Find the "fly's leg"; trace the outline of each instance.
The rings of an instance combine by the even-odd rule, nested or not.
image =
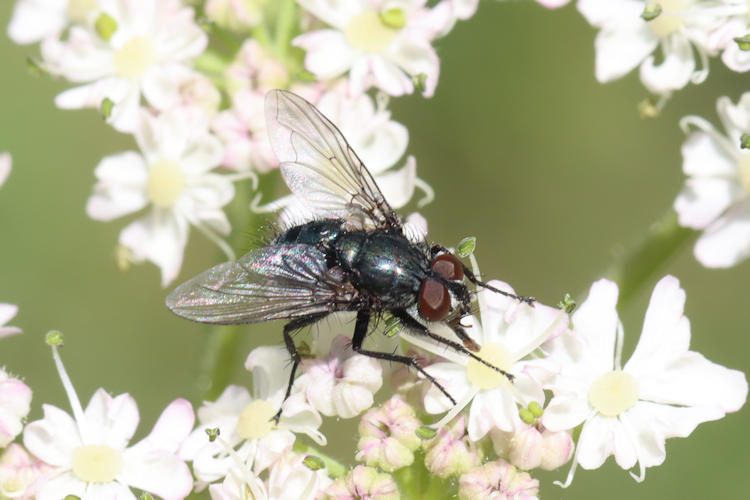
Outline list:
[[[495,288],[480,280],[476,277],[472,270],[468,268],[465,264],[461,263],[465,277],[472,283],[475,285],[514,299],[527,304],[533,306],[535,299],[534,297],[528,297],[517,295]],[[430,249],[430,253],[433,258],[440,252],[449,252],[446,248],[441,245],[433,245]]]
[[[362,348],[362,344],[367,332],[371,314],[365,311],[358,311],[352,342],[352,347],[354,351],[360,354],[374,358],[379,359],[398,362],[410,367],[414,368],[433,384],[455,405],[456,401],[437,380],[423,369],[416,358],[407,356],[397,355],[392,353],[366,350]]]
[[[301,360],[291,333],[314,323],[325,317],[329,313],[321,313],[312,315],[308,317],[298,318],[291,321],[284,326],[283,331],[283,335],[287,350],[291,357],[293,363],[287,388],[282,404],[277,413],[274,415],[273,420],[278,424],[282,411],[283,404],[290,395],[295,378],[296,371]]]
[[[391,313],[401,320],[401,324],[406,328],[418,334],[424,335],[463,354],[465,354],[475,360],[505,376],[512,383],[515,377],[511,374],[497,367],[476,355],[476,354],[460,343],[447,339],[430,331],[427,327],[423,325],[415,319],[404,310],[396,310]],[[467,335],[464,331],[462,335]],[[474,340],[468,339],[472,342]]]
[[[466,332],[464,328],[459,324],[459,318],[455,318],[455,320],[446,323],[460,339],[465,347],[467,349],[474,352],[478,352],[481,348]]]

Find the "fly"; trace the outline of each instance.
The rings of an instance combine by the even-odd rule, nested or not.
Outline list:
[[[303,201],[314,219],[286,229],[266,246],[249,252],[238,260],[217,265],[179,286],[166,299],[167,306],[177,315],[198,322],[214,324],[244,324],[284,319],[283,338],[293,363],[285,398],[289,396],[301,358],[291,334],[336,312],[351,311],[357,312],[351,348],[361,355],[402,363],[417,370],[455,404],[455,399],[413,357],[362,348],[372,317],[388,312],[412,333],[425,336],[477,360],[513,380],[513,375],[481,359],[476,353],[480,348],[459,324],[459,319],[471,313],[471,293],[464,281],[530,303],[533,299],[512,295],[485,284],[443,246],[411,241],[406,237],[401,220],[385,199],[370,173],[335,125],[310,103],[293,93],[275,89],[265,96],[265,113],[271,144],[280,162],[281,175],[293,193]],[[432,332],[423,322],[443,322],[453,330],[461,342],[452,341]]]

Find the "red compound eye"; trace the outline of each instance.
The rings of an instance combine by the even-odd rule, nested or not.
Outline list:
[[[432,264],[432,270],[441,277],[448,280],[462,280],[464,276],[462,265],[456,257],[448,253],[437,255]]]
[[[439,321],[446,317],[450,310],[451,306],[451,299],[449,291],[444,284],[437,280],[431,279],[427,279],[421,288],[419,300],[419,312],[421,316],[430,321]]]

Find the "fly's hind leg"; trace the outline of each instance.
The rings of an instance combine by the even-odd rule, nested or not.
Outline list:
[[[283,329],[283,335],[286,347],[292,359],[292,368],[286,392],[281,406],[276,414],[274,415],[273,419],[277,424],[282,412],[283,404],[290,396],[292,387],[294,382],[297,369],[301,359],[291,334],[295,331],[317,322],[329,314],[327,313],[320,313],[295,319],[286,324]]]
[[[355,327],[352,342],[352,347],[354,351],[360,354],[374,358],[379,359],[398,362],[410,367],[414,368],[423,375],[433,384],[455,405],[456,401],[437,380],[423,369],[416,358],[407,356],[397,355],[392,353],[366,350],[362,348],[362,344],[367,332],[371,314],[369,312],[359,311],[357,315]]]

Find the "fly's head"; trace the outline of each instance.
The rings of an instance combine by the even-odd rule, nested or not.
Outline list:
[[[431,274],[423,283],[419,292],[418,311],[423,318],[429,321],[442,321],[453,311],[452,298],[456,298],[458,316],[462,317],[471,314],[471,294],[463,281],[464,277],[464,267],[456,257],[449,253],[443,253],[436,256],[431,263]]]

